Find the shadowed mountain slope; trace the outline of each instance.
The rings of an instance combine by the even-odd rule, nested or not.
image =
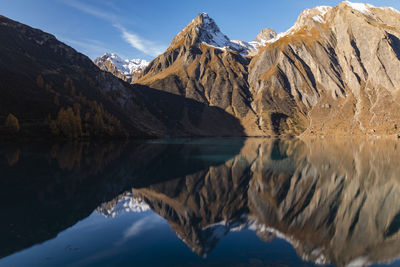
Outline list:
[[[0,16],[0,92],[0,137],[50,137],[74,139],[95,137],[100,138],[145,137],[190,136],[202,136],[243,135],[242,127],[236,118],[217,107],[212,107],[192,99],[152,89],[126,83],[107,72],[100,70],[90,59],[57,40],[54,36]]]

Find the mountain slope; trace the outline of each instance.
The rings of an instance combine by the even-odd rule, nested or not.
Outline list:
[[[142,99],[143,97],[133,91],[128,85],[106,72],[101,71],[85,56],[57,40],[54,36],[11,20],[5,17],[0,17],[0,37],[2,41],[0,45],[0,124],[3,125],[4,118],[11,113],[17,117],[21,126],[20,136],[47,136],[52,135],[71,138],[90,136],[106,137],[130,135],[135,136],[156,136],[162,133],[163,126],[158,121],[146,108],[134,103],[133,99]],[[5,130],[1,129],[3,135]]]
[[[0,17],[0,91],[0,137],[56,137],[73,139],[95,137],[124,137],[128,135],[132,137],[199,136],[232,135],[242,135],[242,128],[235,118],[217,107],[210,107],[183,97],[137,85],[133,86],[124,82],[108,72],[101,71],[90,59],[57,40],[54,36],[11,20],[5,17]]]
[[[324,6],[304,11],[290,30],[277,35],[272,31],[267,29],[252,42],[232,41],[221,32],[213,20],[207,14],[201,13],[173,39],[167,51],[151,62],[148,68],[141,73],[136,83],[190,98],[208,105],[220,107],[239,119],[247,135],[349,135],[394,135],[399,133],[400,117],[398,110],[400,106],[400,13],[392,8],[377,8],[370,5],[350,3],[346,1],[333,8]]]
[[[240,54],[246,50],[246,48],[229,40],[219,29],[213,20],[206,13],[200,14],[172,40],[170,45],[166,52],[153,60],[145,70],[141,73],[136,83],[156,89],[183,96],[208,105],[218,107],[240,119],[247,122],[249,126],[246,135],[260,134],[258,127],[255,122],[257,118],[251,107],[251,96],[247,79],[248,72],[247,67],[249,60]]]
[[[400,13],[388,8],[377,8],[367,5],[355,5],[348,2],[344,2],[333,8],[317,8],[303,12],[293,28],[263,48],[252,60],[249,67],[249,83],[254,96],[257,111],[267,110],[277,112],[286,118],[279,123],[279,130],[286,131],[290,128],[294,118],[298,116],[303,118],[303,128],[307,128],[306,134],[378,134],[382,135],[399,133],[397,127],[400,121],[399,104],[400,75],[398,71],[400,67],[400,27]],[[283,94],[287,99],[287,105],[276,105],[277,100],[269,101],[276,94]]]

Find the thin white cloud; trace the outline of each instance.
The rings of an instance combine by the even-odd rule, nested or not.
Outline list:
[[[114,24],[115,27],[121,31],[121,35],[123,39],[133,47],[146,54],[154,57],[159,55],[165,51],[166,47],[162,45],[157,44],[152,41],[147,40],[127,30],[122,26],[118,24]]]
[[[101,19],[109,21],[114,23],[116,22],[118,17],[113,13],[104,11],[96,8],[90,5],[74,0],[64,0],[63,3],[67,5],[83,12],[91,15]]]
[[[96,8],[91,5],[86,4],[75,0],[62,0],[63,3],[80,11],[112,23],[115,28],[119,30],[123,39],[134,48],[142,52],[147,55],[154,57],[164,52],[166,48],[166,46],[158,44],[152,41],[146,39],[140,36],[135,33],[129,31],[124,27],[120,24],[121,20],[118,16],[113,13]],[[91,44],[85,44],[81,42],[75,41],[75,45],[78,45],[87,49],[92,48],[92,51],[99,51],[100,46]],[[74,42],[70,42],[71,44]]]

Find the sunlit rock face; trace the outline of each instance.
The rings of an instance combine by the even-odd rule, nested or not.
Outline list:
[[[303,11],[293,26],[288,31],[277,34],[271,29],[264,29],[253,42],[233,41],[223,34],[214,21],[206,14],[200,14],[173,39],[169,48],[150,63],[148,68],[142,71],[135,82],[157,90],[165,91],[186,97],[211,106],[216,106],[235,116],[242,123],[246,136],[303,135],[399,135],[400,115],[398,111],[400,100],[400,13],[392,8],[352,3],[345,1],[334,7],[320,6]]]
[[[276,237],[285,239],[292,244],[303,259],[319,263],[333,263],[339,266],[350,264],[364,264],[393,261],[400,255],[400,233],[399,229],[400,205],[400,167],[397,163],[400,159],[399,142],[393,139],[338,139],[283,140],[247,139],[239,154],[224,164],[211,167],[167,182],[163,182],[132,190],[133,194],[141,199],[153,210],[166,219],[175,233],[197,254],[207,256],[222,237],[231,231],[238,231],[247,227],[252,230],[263,240],[267,242]]]

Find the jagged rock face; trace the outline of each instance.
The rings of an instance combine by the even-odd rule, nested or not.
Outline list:
[[[94,59],[94,63],[102,70],[107,71],[111,73],[115,76],[125,81],[130,83],[136,80],[139,72],[143,70],[148,64],[148,62],[142,59],[122,60],[118,55],[111,53],[106,53],[102,56]]]
[[[231,41],[221,33],[214,21],[205,14],[201,14],[190,23],[184,30],[175,37],[167,51],[152,61],[146,69],[140,74],[141,76],[136,83],[186,97],[205,104],[218,107],[240,119],[248,124],[245,135],[260,134],[258,127],[255,122],[256,117],[250,105],[251,97],[247,80],[247,71],[248,59],[239,54],[245,48]]]
[[[132,193],[148,204],[150,208],[165,218],[176,233],[193,251],[203,256],[209,254],[220,239],[230,231],[250,227],[262,240],[269,241],[276,236],[285,239],[291,243],[303,259],[319,263],[333,263],[341,267],[355,262],[364,264],[389,261],[397,258],[400,252],[399,203],[400,192],[399,167],[395,163],[400,160],[397,141],[392,139],[372,140],[353,139],[335,140],[306,140],[280,141],[256,139],[248,139],[241,151],[236,157],[219,166],[211,167],[179,179],[134,189]]]
[[[334,8],[306,10],[300,17],[293,28],[263,48],[252,60],[249,67],[249,84],[255,100],[253,105],[258,114],[264,111],[274,112],[284,117],[279,123],[279,130],[286,132],[298,127],[297,134],[304,130],[306,134],[372,134],[389,135],[397,133],[400,120],[399,105],[399,94],[400,42],[399,13],[391,9],[341,3]],[[284,103],[277,105],[284,98]],[[267,124],[264,128],[271,127]]]
[[[399,133],[400,117],[399,109],[400,73],[400,12],[390,8],[378,8],[368,5],[344,2],[333,8],[324,6],[304,11],[292,28],[286,32],[277,35],[270,29],[263,30],[253,42],[232,41],[220,32],[214,21],[202,13],[174,38],[168,50],[152,62],[147,70],[143,72],[138,82],[157,89],[175,93],[207,104],[220,107],[237,117],[241,122],[247,135],[357,135],[394,135]]]

